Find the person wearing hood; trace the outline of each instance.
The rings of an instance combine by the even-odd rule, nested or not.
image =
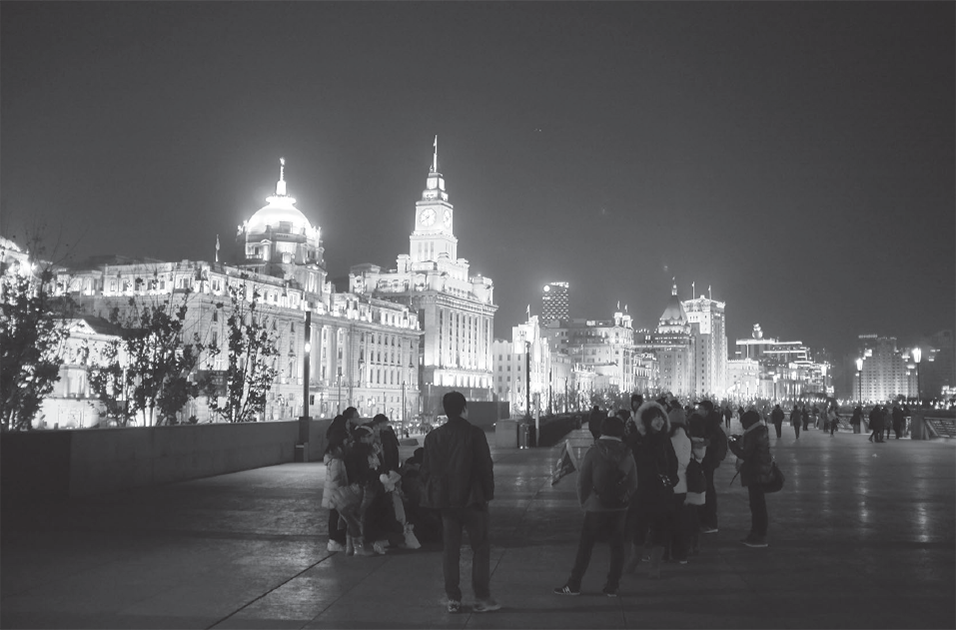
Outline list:
[[[604,419],[601,425],[601,435],[585,455],[579,469],[577,488],[579,502],[585,513],[575,561],[568,580],[563,586],[555,588],[554,593],[562,595],[580,595],[581,583],[590,561],[594,544],[602,535],[607,537],[610,550],[610,565],[603,591],[607,597],[616,597],[623,568],[625,545],[625,521],[630,498],[638,490],[638,479],[636,467],[631,451],[624,443],[625,423],[620,417],[612,415]],[[615,486],[616,498],[604,490]]]
[[[670,425],[666,411],[657,402],[645,402],[637,412],[645,436],[637,446],[635,460],[638,478],[638,489],[637,496],[638,508],[637,531],[631,532],[636,547],[643,546],[645,529],[650,531],[651,541],[649,577],[655,579],[660,578],[660,567],[666,545],[671,541],[674,506],[674,488],[679,481],[678,474],[679,464],[670,436]]]
[[[763,485],[771,481],[773,460],[770,452],[769,433],[768,427],[756,411],[747,411],[740,420],[744,430],[743,436],[733,436],[728,445],[731,450],[742,462],[739,468],[741,483],[748,491],[752,522],[750,534],[740,542],[750,547],[767,547],[768,513]]]

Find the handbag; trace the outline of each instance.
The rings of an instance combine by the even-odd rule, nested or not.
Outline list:
[[[784,487],[785,477],[775,461],[772,461],[770,480],[763,484],[762,485],[765,493],[774,493],[779,491]]]

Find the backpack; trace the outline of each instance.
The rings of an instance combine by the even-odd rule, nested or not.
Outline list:
[[[629,501],[627,475],[617,462],[612,461],[607,457],[600,453],[595,459],[595,465],[592,472],[593,492],[597,495],[601,507],[608,509],[620,509],[628,507]]]
[[[700,494],[706,492],[706,479],[700,462],[696,458],[692,457],[686,469],[685,475],[688,493]]]

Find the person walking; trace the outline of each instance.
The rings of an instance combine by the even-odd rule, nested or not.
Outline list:
[[[600,428],[604,419],[608,416],[603,413],[598,405],[594,405],[589,415],[588,428],[594,439],[596,440],[601,437],[601,432]]]
[[[798,406],[795,404],[792,409],[789,419],[791,424],[794,429],[795,433],[795,439],[799,439],[802,422],[802,418]]]
[[[890,439],[892,428],[892,414],[884,404],[881,409],[883,416],[883,420],[885,432],[885,439],[888,440]]]
[[[893,409],[892,413],[893,419],[893,431],[896,435],[897,440],[903,437],[903,428],[906,427],[906,416],[903,415],[903,411],[900,407],[899,403],[893,403]]]
[[[756,411],[747,411],[741,420],[744,431],[743,436],[733,436],[729,441],[729,448],[742,462],[739,469],[742,485],[748,489],[749,506],[751,511],[751,532],[740,542],[750,547],[767,547],[768,515],[763,485],[771,480],[773,460],[770,451],[768,428]]]
[[[829,431],[831,438],[839,428],[840,418],[839,411],[837,405],[834,403],[830,408],[828,412],[829,424]]]
[[[850,421],[853,431],[853,433],[857,434],[861,433],[861,427],[863,416],[862,406],[858,405],[854,409]]]
[[[606,537],[609,545],[610,563],[606,581],[602,591],[607,597],[616,597],[623,568],[625,549],[625,521],[631,496],[636,492],[638,485],[636,466],[631,451],[623,442],[625,422],[617,416],[609,416],[602,421],[599,437],[585,455],[578,471],[577,493],[579,502],[584,511],[584,519],[574,563],[569,578],[563,586],[554,589],[554,594],[578,596],[581,591],[581,583],[590,562],[593,547],[599,538]]]
[[[883,441],[883,413],[878,404],[875,404],[869,414],[869,428],[871,429],[871,433],[869,437],[869,441],[878,443]]]
[[[472,551],[472,586],[475,597],[474,612],[497,611],[501,606],[492,596],[490,590],[490,520],[488,503],[494,498],[494,478],[493,465],[487,440],[482,430],[468,422],[468,410],[465,396],[456,390],[443,395],[442,404],[449,421],[428,433],[425,440],[423,461],[420,473],[424,484],[423,506],[441,510],[443,541],[442,563],[448,613],[457,613],[461,611],[462,597],[460,586],[460,549],[463,529],[467,531]]]
[[[771,419],[775,429],[777,439],[782,438],[782,426],[784,419],[784,413],[779,404],[776,403],[771,413]]]
[[[808,431],[809,427],[810,416],[808,411],[806,407],[806,403],[803,403],[801,410],[802,426],[804,432]]]

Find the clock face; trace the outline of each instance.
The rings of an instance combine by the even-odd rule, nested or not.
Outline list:
[[[433,224],[435,220],[435,213],[433,209],[427,208],[421,213],[420,218],[420,224],[427,227]]]
[[[450,210],[446,209],[444,212],[443,217],[443,221],[445,226],[450,226],[451,224],[452,218],[452,214]]]

